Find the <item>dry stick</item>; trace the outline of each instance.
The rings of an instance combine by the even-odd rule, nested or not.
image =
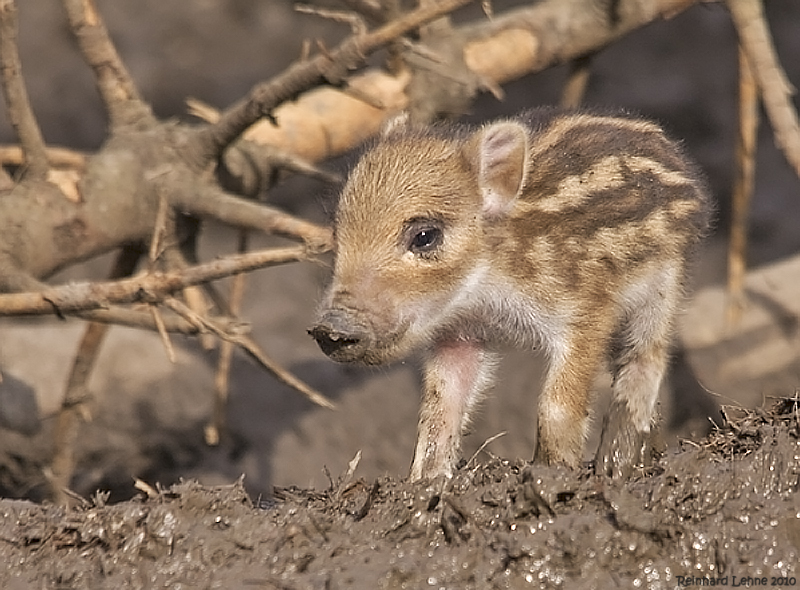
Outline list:
[[[162,254],[164,250],[164,238],[168,230],[167,226],[168,222],[169,212],[168,202],[163,193],[159,190],[159,202],[154,225],[154,230],[151,238],[148,258],[151,268]]]
[[[467,462],[464,469],[468,469],[471,464],[475,461],[481,452],[490,444],[499,438],[506,435],[508,431],[502,431],[486,439],[474,453]]]
[[[564,108],[577,108],[583,100],[590,75],[590,71],[593,54],[589,54],[576,58],[571,61],[569,75],[562,92],[560,106]]]
[[[176,209],[202,217],[212,217],[218,221],[244,229],[253,229],[267,233],[271,233],[304,240],[312,251],[327,251],[332,245],[332,235],[330,229],[293,216],[278,209],[230,195],[215,187],[208,185],[199,187],[195,190],[180,190],[170,194],[170,202]]]
[[[333,184],[342,182],[340,175],[317,166],[311,162],[292,153],[268,144],[258,144],[242,139],[235,147],[240,147],[250,160],[262,160],[271,167],[296,173],[325,182]],[[212,106],[196,98],[187,98],[186,103],[189,114],[193,115],[209,123],[215,123],[219,120],[220,112]],[[353,97],[352,87],[347,87],[343,92]],[[0,161],[2,152],[2,147],[0,147]]]
[[[51,474],[48,482],[49,494],[54,502],[66,505],[68,496],[65,491],[68,487],[75,468],[75,448],[80,422],[89,420],[88,405],[92,397],[87,387],[89,377],[98,357],[101,346],[108,330],[108,324],[89,322],[87,326],[75,356],[60,409],[58,414],[53,438],[54,450],[50,468]],[[123,248],[118,255],[110,275],[111,279],[131,275],[141,255],[140,250],[133,248]]]
[[[151,331],[155,331],[159,329],[151,312],[147,309],[139,310],[113,306],[106,309],[99,309],[71,314],[80,319],[100,323],[112,324]],[[186,335],[197,335],[202,331],[195,325],[180,317],[174,316],[165,317],[162,315],[161,320],[166,331]],[[228,331],[236,331],[240,332],[249,330],[247,324],[228,317],[215,317],[211,319],[218,325],[222,326]]]
[[[227,400],[229,396],[230,380],[234,343],[228,340],[223,340],[220,346],[219,356],[215,378],[215,401],[212,419],[207,425],[204,431],[206,443],[212,446],[219,444],[221,435],[226,429],[226,418]],[[232,277],[229,300],[229,310],[232,316],[237,317],[240,312],[246,283],[246,274],[237,274]],[[248,248],[248,232],[242,229],[239,233],[238,253],[245,253]]]
[[[350,11],[333,10],[300,3],[294,5],[296,12],[313,15],[336,22],[348,24],[351,28],[352,35],[362,35],[367,33],[367,26],[360,14]]]
[[[98,88],[109,115],[111,127],[115,128],[145,120],[155,125],[156,121],[148,106],[142,99],[133,80],[119,56],[100,15],[94,5],[94,0],[63,0],[71,29],[77,40],[85,61],[93,70]]]
[[[747,264],[747,236],[749,212],[754,187],[755,169],[755,160],[757,145],[757,132],[759,119],[758,108],[758,89],[749,60],[744,50],[740,44],[739,49],[739,124],[736,147],[736,166],[734,183],[732,193],[732,213],[728,254],[728,292],[727,321],[729,329],[735,327],[740,321],[745,303],[744,282]]]
[[[192,244],[186,243],[182,247],[176,233],[177,229],[175,225],[174,212],[165,207],[169,215],[170,227],[169,240],[170,244],[160,247],[157,257],[161,259],[164,268],[175,271],[184,269],[189,265],[188,260],[197,261],[196,249],[196,241],[192,240]],[[190,286],[182,290],[183,298],[191,308],[201,314],[207,313],[211,307],[206,298],[203,287],[211,289],[211,284]],[[198,340],[203,350],[212,350],[216,339],[208,333],[200,333]],[[226,306],[220,306],[220,313],[228,314]],[[191,252],[184,252],[183,247],[192,248]],[[157,220],[155,227],[160,227]]]
[[[35,179],[44,180],[49,168],[44,140],[32,109],[22,75],[17,43],[18,24],[16,7],[13,0],[0,0],[0,69],[2,73],[2,85],[9,118],[21,143],[25,158],[26,174]]]
[[[148,254],[150,269],[152,269],[165,250],[165,237],[174,227],[167,200],[163,193],[159,190],[159,202]],[[151,303],[150,306],[151,313],[161,340],[166,352],[168,360],[173,364],[176,360],[176,354],[165,325],[163,318],[156,304]]]
[[[295,63],[282,73],[268,82],[258,85],[251,90],[247,97],[223,113],[219,121],[202,129],[197,135],[201,154],[207,159],[213,158],[236,139],[251,125],[263,117],[268,116],[281,103],[295,98],[301,93],[321,83],[342,83],[348,72],[364,64],[367,56],[371,53],[423,24],[469,3],[472,0],[442,0],[409,12],[372,32],[361,35],[350,36],[332,51],[318,54],[310,59]]]
[[[11,176],[2,166],[2,160],[0,160],[0,192],[9,190],[14,189],[15,183]]]
[[[760,91],[762,100],[776,137],[776,141],[796,173],[800,177],[800,126],[797,113],[793,107],[791,100],[794,90],[787,78],[778,60],[760,0],[728,0],[727,2],[739,37],[740,43],[747,56]]]
[[[155,303],[172,293],[188,286],[212,281],[235,274],[284,263],[312,259],[304,246],[283,247],[230,256],[177,271],[153,273],[116,281],[75,283],[49,288],[39,292],[0,294],[0,317],[23,315],[70,314],[104,308],[110,305],[138,302]]]
[[[306,396],[309,400],[318,405],[331,409],[335,409],[335,404],[326,397],[312,388],[283,368],[263,351],[261,347],[249,336],[227,332],[213,322],[194,313],[185,305],[173,298],[165,300],[166,305],[189,321],[197,324],[213,332],[221,338],[228,340],[239,346],[277,379]]]
[[[46,158],[51,167],[69,168],[81,170],[85,168],[87,155],[79,151],[63,147],[45,146]],[[20,145],[0,145],[0,164],[17,165],[17,166],[25,164],[25,153]]]
[[[88,405],[91,400],[91,394],[86,388],[86,383],[98,356],[101,345],[108,330],[108,325],[90,322],[87,325],[77,351],[72,369],[67,382],[66,392],[56,419],[53,441],[54,448],[48,480],[48,495],[53,502],[59,504],[67,504],[68,497],[67,490],[75,468],[75,448],[79,431],[79,424],[90,420]]]
[[[342,0],[342,4],[346,6],[351,10],[359,14],[373,24],[381,24],[386,21],[384,7],[386,3],[376,2],[368,0]]]
[[[168,360],[173,364],[176,362],[176,354],[170,338],[163,318],[158,307],[154,304],[150,304],[150,309],[156,328],[166,352]]]

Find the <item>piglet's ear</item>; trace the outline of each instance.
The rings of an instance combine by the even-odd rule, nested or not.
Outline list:
[[[527,170],[528,148],[528,133],[524,126],[516,122],[496,122],[477,133],[477,142],[473,143],[476,154],[479,185],[482,192],[484,215],[489,218],[501,217],[510,211],[516,198],[521,194]]]

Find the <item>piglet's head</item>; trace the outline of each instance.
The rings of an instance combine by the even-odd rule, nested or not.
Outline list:
[[[335,361],[377,364],[401,358],[417,347],[457,331],[466,302],[479,296],[479,271],[490,264],[491,254],[485,239],[487,232],[503,223],[523,188],[527,165],[528,131],[516,122],[499,122],[471,134],[414,129],[404,125],[394,125],[359,161],[343,189],[335,220],[336,257],[332,282],[320,306],[317,321],[309,332],[325,353]]]

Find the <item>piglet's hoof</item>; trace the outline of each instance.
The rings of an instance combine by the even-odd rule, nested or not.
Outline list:
[[[614,401],[605,418],[601,435],[601,439],[595,459],[595,473],[608,475],[613,478],[629,478],[635,471],[651,467],[655,458],[665,449],[657,429],[652,428],[648,431],[642,431],[635,427],[626,403]]]

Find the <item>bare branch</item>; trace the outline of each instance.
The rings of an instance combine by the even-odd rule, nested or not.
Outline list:
[[[467,4],[471,0],[443,0],[420,8],[392,21],[370,33],[349,37],[336,48],[327,54],[319,54],[309,60],[297,62],[275,78],[252,89],[248,96],[225,112],[218,123],[205,128],[199,133],[200,155],[206,159],[213,158],[237,138],[251,125],[265,116],[271,116],[273,110],[280,104],[295,98],[301,93],[320,83],[342,83],[349,72],[362,65],[369,54],[427,22]]]
[[[272,184],[274,172],[283,170],[300,174],[328,183],[338,183],[343,180],[339,175],[317,166],[310,162],[276,146],[259,144],[241,138],[226,150],[221,159],[221,164],[235,181],[233,190],[224,183],[225,187],[241,195],[252,197],[260,196]],[[186,100],[189,113],[209,123],[216,123],[220,117],[220,112],[214,107],[195,98],[190,98]],[[348,88],[347,93],[363,100],[373,100],[373,97],[368,97],[354,89]]]
[[[265,353],[261,347],[250,336],[236,336],[233,341],[240,346],[254,359],[280,381],[303,394],[311,401],[317,405],[331,409],[336,409],[336,405],[325,396],[315,390],[299,379],[290,372],[286,370]]]
[[[312,388],[283,368],[263,351],[261,347],[251,338],[245,335],[227,333],[212,322],[195,314],[186,306],[173,298],[169,298],[165,302],[167,306],[184,317],[191,322],[197,322],[218,336],[239,346],[276,378],[304,395],[315,404],[331,409],[335,409],[335,405],[326,397]]]
[[[3,168],[0,162],[0,192],[9,191],[13,188],[15,184],[9,173]]]
[[[150,305],[150,311],[156,326],[156,330],[159,335],[165,350],[169,362],[174,364],[176,361],[176,355],[174,347],[171,340],[161,313],[159,309],[156,305]]]
[[[635,29],[662,18],[669,18],[701,0],[619,0],[616,21],[599,9],[588,10],[586,0],[542,0],[536,3],[495,15],[492,19],[454,28],[453,43],[460,43],[464,61],[475,77],[479,88],[499,93],[500,85],[528,74],[596,52]],[[375,109],[358,102],[337,89],[325,87],[315,89],[277,107],[272,112],[277,124],[266,120],[256,123],[245,133],[245,137],[260,144],[274,145],[310,161],[316,161],[341,154],[377,132],[386,119],[409,106],[408,88],[410,73],[407,68],[394,75],[372,69],[349,79],[349,85],[377,98],[386,109]]]
[[[592,59],[592,55],[587,55],[572,60],[570,64],[570,71],[568,79],[563,89],[560,104],[563,108],[577,108],[582,102],[589,79]]]
[[[470,69],[498,83],[503,83],[527,74],[595,52],[636,29],[662,18],[669,18],[695,4],[700,0],[623,0],[612,4],[616,7],[612,15],[602,8],[608,3],[597,3],[596,9],[588,10],[586,0],[544,0],[535,4],[506,12],[487,22],[465,26],[462,32],[467,41],[464,50],[465,61]]]
[[[754,189],[755,173],[755,161],[757,146],[757,133],[759,120],[758,107],[758,90],[752,67],[743,47],[739,45],[739,124],[736,147],[736,165],[732,197],[732,212],[728,250],[728,293],[727,322],[730,327],[734,327],[740,322],[745,303],[744,284],[747,265],[747,235],[750,206]]]
[[[342,3],[353,11],[361,15],[372,24],[381,24],[387,20],[385,12],[382,7],[382,3],[374,0],[342,0]]]
[[[45,146],[47,162],[52,166],[64,168],[83,169],[86,164],[86,154],[68,148],[51,146]],[[25,160],[25,154],[22,147],[17,145],[0,145],[0,164],[17,165],[15,166],[23,165]]]
[[[66,389],[57,417],[53,437],[53,454],[50,466],[51,475],[48,479],[50,499],[59,504],[68,504],[67,490],[75,468],[75,449],[81,423],[90,420],[90,410],[89,405],[92,396],[87,387],[88,380],[99,354],[100,348],[108,330],[108,325],[89,323],[80,342],[67,383]]]
[[[74,452],[81,420],[87,420],[89,416],[89,406],[92,396],[88,388],[88,382],[91,372],[97,361],[102,344],[108,331],[108,325],[91,322],[87,325],[75,356],[57,418],[53,439],[53,457],[51,463],[52,476],[48,482],[52,499],[63,504],[68,503],[63,491],[68,488],[75,466]],[[135,269],[142,254],[139,248],[128,247],[121,249],[117,255],[109,277],[113,279],[129,276]]]
[[[336,10],[332,10],[305,4],[295,4],[295,10],[302,13],[314,15],[337,22],[348,24],[351,28],[352,35],[362,35],[367,33],[367,27],[363,19],[358,13]]]
[[[230,195],[215,187],[208,185],[204,187],[198,187],[196,191],[181,191],[169,196],[171,203],[180,210],[203,217],[211,217],[222,222],[238,227],[259,230],[305,241],[310,248],[320,251],[328,250],[332,244],[332,236],[329,229],[293,216],[278,209]]]
[[[156,303],[168,295],[186,287],[269,266],[312,258],[306,248],[301,246],[277,248],[231,256],[211,262],[172,272],[156,272],[118,281],[77,283],[48,288],[43,291],[0,295],[0,316],[39,315],[55,313],[68,314],[104,308],[116,304],[139,302]]]
[[[795,91],[789,82],[778,60],[760,0],[728,0],[727,2],[742,46],[752,67],[765,108],[773,128],[777,142],[795,172],[800,176],[800,126],[797,113],[792,104],[791,97]]]
[[[146,121],[153,124],[156,122],[148,106],[141,98],[133,80],[119,56],[99,13],[94,5],[94,0],[63,0],[70,25],[85,59],[94,72],[98,88],[109,115],[112,128],[116,128],[141,121]]]
[[[309,161],[314,162],[338,155],[358,145],[376,133],[387,117],[407,108],[409,103],[405,90],[411,78],[410,71],[406,69],[396,76],[374,69],[352,78],[348,81],[348,90],[356,87],[361,95],[367,94],[373,97],[372,103],[379,104],[384,108],[376,108],[340,89],[324,86],[305,93],[295,101],[286,102],[275,109],[274,114],[279,122],[277,126],[266,120],[261,121],[247,130],[243,137],[260,145],[271,145]]]
[[[211,418],[204,428],[204,434],[206,443],[212,446],[219,444],[222,434],[226,430],[227,402],[229,396],[230,376],[234,348],[235,344],[229,340],[222,340],[219,349],[219,353],[214,382],[214,408]],[[232,278],[230,286],[229,305],[231,314],[238,317],[244,297],[247,274],[238,274]],[[239,232],[238,253],[245,253],[248,249],[249,237],[247,231],[243,230]]]
[[[25,160],[26,172],[30,177],[43,180],[47,174],[48,164],[44,140],[32,109],[22,75],[17,45],[17,12],[14,0],[0,0],[0,67],[2,71],[2,85],[10,120],[22,145]]]
[[[72,314],[77,318],[93,322],[111,324],[152,331],[157,331],[158,327],[150,311],[145,308],[141,310],[113,306],[107,308],[88,311],[76,312]],[[167,332],[188,335],[196,335],[202,332],[200,328],[177,316],[162,316],[164,328]],[[247,332],[249,328],[246,323],[227,317],[211,317],[213,321],[228,332]]]

